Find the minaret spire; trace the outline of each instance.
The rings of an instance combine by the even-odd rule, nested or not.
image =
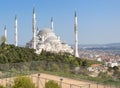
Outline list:
[[[15,17],[15,22],[14,26],[15,30],[15,46],[18,46],[18,26],[17,15]]]
[[[51,30],[54,31],[54,28],[53,17],[51,17]]]
[[[5,40],[5,44],[7,44],[7,33],[6,24],[4,27],[4,34]]]
[[[33,49],[36,49],[36,19],[35,8],[33,8],[33,18],[32,22],[33,30]]]
[[[79,57],[78,50],[78,24],[76,11],[75,10],[74,22],[74,26],[75,38],[75,48],[74,53],[75,57]]]

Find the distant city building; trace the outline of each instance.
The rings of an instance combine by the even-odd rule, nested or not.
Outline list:
[[[104,64],[108,67],[111,67],[118,66],[118,63],[116,62],[107,62]]]
[[[118,65],[119,67],[120,65],[120,61],[117,61]]]
[[[100,57],[96,59],[97,61],[101,62],[102,60]]]

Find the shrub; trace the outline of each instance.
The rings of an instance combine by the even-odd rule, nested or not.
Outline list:
[[[35,86],[35,85],[29,77],[19,77],[14,80],[14,84],[12,88],[38,88],[36,87]]]
[[[66,73],[70,73],[71,70],[69,64],[64,64],[62,69],[64,69],[62,70]]]
[[[0,86],[0,87],[1,88],[6,88],[1,85]]]
[[[60,69],[58,65],[59,64],[53,63],[51,65],[51,69],[49,70],[54,71],[59,71]]]
[[[59,84],[52,80],[49,81],[45,83],[45,88],[60,88],[60,85],[57,85]]]

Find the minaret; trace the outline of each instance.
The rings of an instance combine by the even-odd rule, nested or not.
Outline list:
[[[32,48],[35,49],[36,49],[36,19],[35,8],[33,8],[33,18],[32,22],[33,30],[33,44]]]
[[[5,44],[7,44],[7,31],[6,26],[5,24],[4,31],[4,32]]]
[[[77,15],[75,10],[74,23],[74,27],[75,39],[75,44],[74,55],[75,57],[79,57],[78,50],[78,28]]]
[[[54,27],[53,18],[54,17],[51,17],[51,30],[54,31],[53,25]]]
[[[14,26],[15,30],[15,46],[18,46],[18,25],[17,16],[15,16],[15,22]]]

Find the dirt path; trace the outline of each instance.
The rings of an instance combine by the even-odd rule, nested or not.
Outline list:
[[[63,77],[65,78],[63,78],[59,76],[50,75],[48,74],[42,74],[44,73],[40,74],[40,76],[39,81],[40,79],[39,84],[40,88],[43,88],[42,84],[43,85],[44,85],[46,81],[50,80],[54,80],[58,82],[60,85],[61,83],[60,79],[62,78],[63,79],[62,82],[62,88],[108,88],[110,87],[105,87],[102,85],[98,85],[93,83],[81,81],[76,80],[67,78]],[[31,76],[33,78],[34,82],[38,84],[36,80],[38,80],[38,77],[37,76],[39,75],[35,74]]]

